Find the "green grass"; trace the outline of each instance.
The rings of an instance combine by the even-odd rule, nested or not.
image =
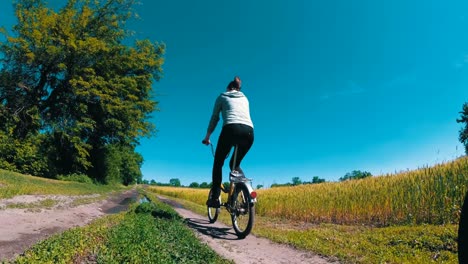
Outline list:
[[[99,219],[85,227],[72,229],[43,241],[35,245],[22,256],[16,259],[14,263],[85,263],[89,262],[96,263],[232,263],[220,257],[206,245],[200,243],[194,234],[185,224],[178,214],[170,207],[157,201],[151,203],[143,203],[139,205],[133,205],[129,211]]]
[[[265,237],[277,242],[289,244],[299,248],[311,251],[330,258],[336,258],[343,262],[350,263],[419,263],[423,264],[430,263],[457,263],[457,254],[456,233],[457,229],[456,225],[438,226],[431,225],[413,226],[403,226],[374,228],[363,226],[354,226],[327,224],[318,225],[304,230],[271,228],[270,224],[265,224],[258,223],[255,228],[255,234]]]
[[[32,203],[15,203],[9,204],[5,207],[8,209],[14,208],[19,209],[25,209],[42,208],[46,208],[46,209],[54,207],[54,206],[59,202],[53,199],[45,199],[40,201]]]
[[[80,205],[93,203],[104,199],[106,198],[106,195],[102,194],[101,195],[90,197],[78,198],[74,199],[72,203],[71,204],[72,207],[75,207]]]
[[[31,176],[3,170],[0,170],[0,199],[5,198],[10,198],[19,195],[48,194],[71,195],[103,194],[118,190],[124,190],[126,187],[114,185],[101,185],[57,180]]]

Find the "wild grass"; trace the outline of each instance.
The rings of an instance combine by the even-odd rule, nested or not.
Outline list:
[[[31,176],[3,170],[0,170],[0,199],[5,198],[10,198],[19,195],[51,194],[71,195],[102,194],[117,190],[122,190],[127,187],[115,185],[100,185],[88,183],[83,183],[67,181],[63,181]]]
[[[6,207],[6,209],[12,209],[10,208],[21,209],[46,208],[46,209],[54,207],[54,206],[59,202],[53,199],[45,199],[37,202],[31,203],[16,203],[8,204]]]
[[[431,224],[436,225],[458,223],[464,195],[468,188],[468,158],[464,157],[451,162],[437,165],[433,167],[427,167],[412,171],[343,182],[334,182],[257,190],[258,200],[256,207],[256,215],[312,223],[353,224],[362,224],[372,226],[409,225]],[[187,188],[153,187],[153,191],[169,196],[188,200],[203,205],[207,198],[208,190]]]
[[[458,223],[464,195],[468,187],[468,159],[464,157],[452,162],[402,173],[337,183],[329,183],[291,187],[284,187],[258,191],[259,199],[256,211],[259,215],[289,219],[314,223],[355,224],[362,224],[376,226],[419,224],[432,224],[437,225]]]

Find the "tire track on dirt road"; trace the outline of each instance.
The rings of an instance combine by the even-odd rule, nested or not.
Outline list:
[[[0,210],[0,262],[10,260],[14,258],[36,243],[53,235],[74,227],[83,226],[89,223],[93,220],[108,214],[112,214],[127,210],[130,203],[138,198],[138,191],[134,189],[112,195],[105,199],[93,203],[74,206],[70,205],[73,200],[84,196],[48,195],[25,195],[13,197],[12,199],[0,199],[0,204],[5,204],[17,202],[19,200],[26,200],[30,203],[45,199],[52,199],[58,203],[54,208],[48,209],[4,209]]]
[[[322,264],[329,263],[339,263],[333,262],[313,253],[296,249],[290,246],[276,243],[264,238],[257,237],[251,234],[244,239],[239,239],[232,228],[221,223],[219,221],[211,225],[206,216],[202,216],[184,208],[178,203],[168,198],[161,196],[157,196],[161,201],[172,206],[186,221],[190,227],[194,230],[196,234],[201,241],[209,246],[220,255],[227,259],[232,260],[236,263],[254,263],[258,264],[283,263],[287,264],[300,263]]]

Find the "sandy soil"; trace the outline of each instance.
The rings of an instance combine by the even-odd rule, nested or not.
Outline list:
[[[185,209],[179,204],[167,198],[159,196],[159,199],[166,203],[171,205],[181,216],[185,218],[190,227],[193,228],[199,239],[208,245],[220,255],[227,259],[232,260],[236,263],[254,263],[258,264],[267,263],[283,263],[287,264],[300,263],[322,264],[323,263],[339,263],[328,260],[310,252],[302,251],[286,245],[274,243],[267,239],[250,235],[243,239],[239,240],[231,226],[227,226],[218,222],[210,224],[206,216],[202,216]],[[221,213],[228,213],[224,211]]]
[[[138,193],[134,190],[113,196],[101,201],[83,205],[73,206],[73,202],[77,199],[97,197],[99,195],[81,196],[39,195],[27,195],[17,196],[10,199],[0,199],[0,261],[11,259],[25,251],[28,248],[39,241],[70,228],[79,226],[83,226],[95,219],[106,214],[116,213],[126,209],[130,199],[136,199]],[[45,200],[54,200],[52,208],[40,208],[44,206],[30,206],[26,209],[8,208],[9,205],[28,204],[36,204]]]

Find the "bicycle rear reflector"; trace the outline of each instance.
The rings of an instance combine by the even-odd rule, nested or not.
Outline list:
[[[250,193],[251,197],[251,198],[255,199],[257,197],[257,193],[254,191]]]

